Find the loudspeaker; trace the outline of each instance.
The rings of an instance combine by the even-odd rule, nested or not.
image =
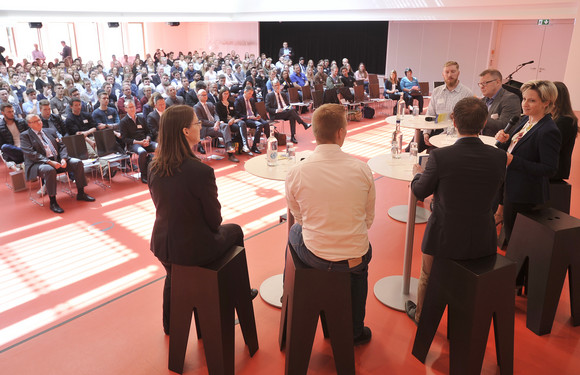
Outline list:
[[[119,27],[120,23],[119,25],[119,22],[108,22],[108,27],[111,28],[115,28]]]
[[[31,28],[35,28],[37,29],[42,28],[43,24],[40,22],[29,22],[29,27]]]
[[[167,22],[168,25],[174,27],[179,26],[180,24],[180,22]]]

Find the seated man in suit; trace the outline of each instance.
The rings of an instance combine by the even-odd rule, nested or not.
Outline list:
[[[313,153],[289,171],[286,178],[286,198],[288,207],[296,221],[289,233],[289,242],[300,259],[313,268],[338,272],[350,272],[351,279],[352,310],[354,345],[366,344],[371,338],[371,330],[364,326],[366,300],[368,291],[368,265],[372,256],[372,249],[368,236],[368,230],[373,223],[375,211],[375,187],[372,173],[367,164],[345,153],[341,149],[347,134],[347,123],[343,106],[335,104],[326,104],[316,109],[313,115],[313,131],[317,145]]]
[[[480,73],[480,79],[478,84],[483,96],[482,100],[486,105],[488,109],[488,116],[486,125],[481,133],[490,136],[494,136],[500,130],[504,128],[513,117],[521,115],[521,107],[519,98],[514,94],[507,91],[502,88],[502,75],[497,69],[487,69]]]
[[[306,131],[311,125],[303,121],[294,108],[289,105],[290,102],[287,94],[281,92],[280,87],[280,82],[275,79],[272,83],[273,92],[267,94],[266,99],[266,109],[267,109],[271,119],[276,120],[290,120],[291,136],[291,142],[298,143],[295,137],[296,127],[296,122],[298,122],[304,126]]]
[[[147,185],[147,169],[150,159],[148,152],[154,152],[157,146],[157,143],[152,141],[151,136],[146,121],[141,115],[137,115],[135,103],[133,99],[128,99],[124,102],[127,115],[120,121],[121,136],[127,147],[128,151],[138,154],[138,163],[141,174],[141,182]]]
[[[416,322],[419,321],[428,281],[434,257],[453,259],[473,259],[495,254],[497,250],[497,235],[493,217],[496,195],[505,178],[507,158],[505,151],[484,144],[478,137],[485,124],[487,116],[487,108],[481,100],[474,97],[469,97],[460,100],[455,106],[453,112],[453,123],[458,132],[458,139],[454,145],[435,149],[431,152],[424,172],[415,175],[410,187],[419,200],[433,194],[433,210],[428,222],[422,244],[423,257],[416,304],[407,300],[406,309],[408,316]],[[421,169],[417,164],[413,170],[420,173]]]
[[[177,95],[177,91],[175,87],[174,86],[170,86],[167,90],[166,107],[170,107],[172,105],[180,105],[185,103],[183,97]]]
[[[224,141],[229,160],[236,163],[240,161],[234,155],[235,150],[232,143],[232,137],[229,125],[220,121],[219,117],[216,112],[214,105],[207,100],[207,93],[203,88],[197,92],[199,103],[194,106],[194,110],[197,117],[201,122],[202,128],[200,134],[201,139],[209,136],[212,138],[222,137]]]
[[[149,129],[151,135],[151,139],[155,142],[157,142],[158,135],[159,131],[159,124],[160,118],[162,114],[166,108],[166,104],[165,100],[161,94],[155,93],[153,96],[153,101],[155,106],[153,110],[149,114],[147,117],[147,125]]]
[[[64,122],[61,117],[61,116],[53,114],[51,110],[49,101],[45,99],[39,101],[40,111],[40,118],[43,123],[43,128],[52,128],[59,134],[59,138],[67,134],[67,131]]]
[[[255,129],[253,145],[250,151],[256,154],[260,154],[262,152],[256,147],[260,143],[260,139],[262,132],[268,137],[270,136],[270,129],[267,121],[263,120],[258,113],[255,106],[254,91],[252,86],[245,86],[243,95],[239,95],[234,104],[237,115],[236,117],[242,119],[246,124],[247,128],[251,128]]]
[[[74,173],[77,190],[77,200],[91,202],[95,200],[84,192],[84,187],[87,185],[82,161],[77,159],[68,157],[66,146],[59,139],[56,132],[51,128],[47,128],[43,129],[43,124],[38,115],[31,114],[26,117],[28,123],[29,129],[23,132],[20,137],[21,148],[24,154],[24,160],[26,172],[26,179],[29,181],[39,177],[43,179],[50,202],[50,209],[56,213],[63,213],[64,211],[58,204],[56,200],[56,177],[58,172],[66,171]]]
[[[0,113],[4,116],[0,121],[0,146],[4,160],[8,163],[8,167],[14,169],[21,169],[18,166],[24,162],[24,158],[20,144],[20,134],[28,129],[26,121],[15,117],[13,104],[9,103],[2,103],[0,106]]]

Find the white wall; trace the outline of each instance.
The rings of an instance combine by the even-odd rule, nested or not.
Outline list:
[[[490,21],[458,22],[438,21],[416,22],[402,22],[397,21],[389,23],[387,58],[385,73],[395,68],[401,78],[406,67],[411,67],[413,74],[420,81],[426,81],[430,83],[430,88],[432,92],[434,81],[442,81],[442,67],[445,62],[451,60],[457,61],[460,66],[460,81],[472,90],[476,95],[481,94],[477,85],[479,78],[478,74],[489,65],[494,22]]]

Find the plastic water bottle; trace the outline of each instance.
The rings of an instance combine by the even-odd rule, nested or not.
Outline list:
[[[400,159],[401,158],[402,150],[402,133],[400,130],[400,119],[396,119],[396,128],[392,135],[391,146],[391,150],[392,158],[396,159]]]
[[[404,102],[403,97],[402,94],[398,102],[397,103],[397,120],[402,120],[404,116],[405,110],[405,100]]]
[[[277,138],[274,135],[274,126],[270,126],[270,136],[267,141],[267,152],[266,156],[267,160],[267,165],[270,166],[277,166],[278,144]]]

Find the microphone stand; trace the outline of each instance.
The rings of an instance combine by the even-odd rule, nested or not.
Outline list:
[[[505,79],[505,81],[506,83],[512,80],[512,76],[522,68],[526,65],[524,64],[519,64],[516,68],[516,70],[509,74]]]

